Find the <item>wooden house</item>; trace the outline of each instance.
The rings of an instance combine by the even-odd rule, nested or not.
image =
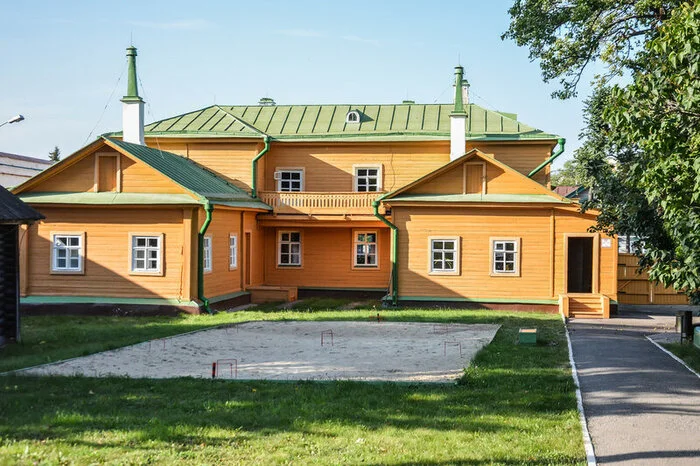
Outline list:
[[[14,190],[46,216],[46,220],[30,228],[22,293],[26,304],[165,305],[195,310],[221,300],[256,301],[293,298],[298,290],[345,290],[381,293],[390,304],[418,301],[471,302],[493,307],[529,307],[560,309],[564,312],[606,316],[616,297],[617,240],[587,231],[595,222],[595,213],[580,214],[577,202],[557,195],[549,189],[550,163],[564,150],[564,140],[517,121],[517,115],[485,109],[469,102],[461,67],[456,68],[454,101],[449,104],[338,105],[276,105],[270,100],[251,106],[211,106],[143,126],[143,104],[136,86],[135,49],[129,48],[129,86],[124,102],[124,131],[97,140]],[[67,254],[78,259],[69,263],[56,261]]]

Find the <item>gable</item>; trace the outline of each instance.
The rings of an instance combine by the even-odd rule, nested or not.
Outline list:
[[[413,196],[440,195],[490,195],[526,195],[549,196],[555,201],[561,201],[562,198],[538,183],[490,156],[476,150],[472,151],[406,186],[385,196],[382,200],[388,200]]]

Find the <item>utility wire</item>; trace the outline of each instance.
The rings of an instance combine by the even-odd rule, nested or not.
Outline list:
[[[115,93],[127,67],[126,65],[127,63],[125,60],[125,65],[122,70],[116,83],[103,109],[101,114],[92,130],[90,132],[82,146],[86,145],[101,122],[105,114],[107,109],[110,104]]]

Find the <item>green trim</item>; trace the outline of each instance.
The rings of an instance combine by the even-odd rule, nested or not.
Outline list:
[[[69,204],[92,205],[197,205],[202,204],[202,201],[197,200],[186,194],[152,194],[146,193],[86,192],[71,193],[63,192],[56,193],[50,192],[29,192],[18,195],[24,202],[38,204]]]
[[[363,288],[341,287],[297,287],[298,290],[311,290],[334,291],[359,291],[376,292],[380,292],[385,291],[385,288]]]
[[[464,108],[462,87],[463,75],[464,70],[462,66],[456,66],[455,69],[455,87],[454,108],[450,115],[451,116],[467,116]]]
[[[531,178],[540,171],[546,166],[551,163],[564,152],[565,148],[566,138],[559,138],[557,142],[558,142],[559,148],[555,151],[551,157],[538,166],[528,174],[528,177]]]
[[[209,314],[213,314],[209,306],[209,300],[204,295],[204,236],[212,220],[212,215],[214,208],[208,200],[204,206],[206,216],[205,221],[198,234],[198,261],[197,265],[198,279],[198,299],[201,301],[204,308]]]
[[[126,298],[87,296],[27,296],[19,298],[22,304],[118,304],[141,305],[169,305],[182,306],[199,307],[197,303],[193,301],[185,301],[173,298]]]
[[[252,187],[251,194],[254,199],[257,199],[257,164],[258,160],[262,158],[269,150],[270,146],[270,140],[269,136],[265,135],[263,137],[264,147],[261,152],[256,155],[252,161]]]
[[[235,292],[217,296],[208,299],[209,304],[212,304],[228,300],[237,298],[241,296],[249,295],[252,293],[244,291],[239,291],[241,292]]]
[[[417,301],[426,302],[430,301],[445,302],[466,302],[508,304],[508,303],[517,304],[558,304],[558,299],[525,299],[503,298],[465,298],[461,297],[457,298],[453,297],[437,297],[415,296],[403,296],[398,299],[401,301]]]
[[[398,287],[399,283],[398,278],[398,228],[385,217],[379,213],[378,209],[380,204],[381,203],[377,200],[372,203],[373,208],[373,212],[375,216],[392,230],[391,261],[391,293],[393,306],[398,304]]]
[[[136,67],[136,62],[137,50],[134,46],[127,47],[128,75],[127,94],[123,97],[122,102],[141,102],[142,100],[138,93],[138,89]]]

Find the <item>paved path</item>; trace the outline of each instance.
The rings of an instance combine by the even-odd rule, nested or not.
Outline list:
[[[700,465],[700,379],[646,339],[645,335],[673,331],[675,317],[666,315],[655,316],[638,313],[628,313],[606,321],[575,319],[569,323],[574,358],[578,369],[585,412],[598,464],[643,465]]]

